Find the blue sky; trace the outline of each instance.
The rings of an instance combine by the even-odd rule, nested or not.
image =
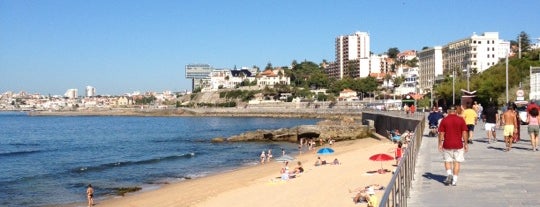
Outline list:
[[[116,95],[136,91],[175,91],[190,90],[191,82],[185,78],[184,65],[196,63],[206,63],[218,68],[229,68],[254,65],[264,68],[268,62],[275,66],[287,66],[294,60],[301,61],[306,60],[320,63],[323,59],[334,61],[334,41],[337,36],[351,34],[357,31],[369,32],[371,39],[371,51],[377,54],[383,53],[393,46],[403,51],[411,49],[418,50],[425,46],[443,45],[451,41],[469,37],[472,33],[499,32],[502,40],[514,40],[521,31],[527,32],[531,39],[540,37],[540,0],[496,1],[464,0],[421,0],[381,1],[365,0],[333,1],[329,0],[267,1],[247,0],[243,1],[177,0],[92,0],[0,0],[0,93],[7,91],[62,95],[67,89],[77,88],[82,95],[87,84],[95,87],[99,95]]]

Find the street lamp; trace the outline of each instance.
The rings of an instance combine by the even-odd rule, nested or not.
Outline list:
[[[506,103],[504,104],[508,104],[509,102],[509,96],[508,81],[508,48],[506,51],[506,62],[505,60],[506,64]]]
[[[455,67],[452,72],[452,93],[453,97],[452,102],[452,106],[455,106]]]
[[[433,81],[431,80],[428,81],[430,85],[430,109],[433,108]]]

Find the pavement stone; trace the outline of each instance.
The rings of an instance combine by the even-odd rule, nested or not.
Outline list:
[[[496,130],[498,142],[490,144],[486,142],[487,135],[482,122],[479,122],[475,129],[473,136],[474,143],[469,145],[469,152],[465,154],[465,161],[461,166],[457,186],[447,186],[443,184],[446,174],[441,154],[437,148],[437,137],[427,137],[429,128],[425,127],[424,137],[420,148],[410,195],[407,202],[407,206],[439,206],[444,207],[456,206],[465,207],[469,206],[510,207],[540,206],[540,152],[532,151],[526,124],[520,127],[520,141],[513,144],[513,148],[508,152],[503,151],[505,145],[502,134],[502,128]]]

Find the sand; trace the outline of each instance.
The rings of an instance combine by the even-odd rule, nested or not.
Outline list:
[[[376,162],[368,159],[372,154],[385,153],[392,156],[396,145],[387,140],[379,140],[371,138],[339,142],[331,146],[336,152],[330,155],[320,155],[323,160],[331,161],[337,157],[343,164],[318,166],[313,166],[318,156],[315,150],[298,155],[294,153],[296,160],[289,164],[291,170],[297,166],[296,162],[301,161],[305,170],[299,177],[285,181],[279,180],[280,170],[285,164],[273,161],[269,163],[244,168],[229,172],[166,185],[156,190],[135,193],[120,197],[97,201],[95,206],[134,207],[183,207],[187,206],[200,207],[222,206],[249,207],[255,206],[262,207],[287,206],[356,206],[351,199],[357,194],[349,191],[372,184],[387,185],[393,173],[380,174],[371,172],[381,168],[381,163],[384,169],[394,170],[395,161]],[[381,198],[384,191],[377,191],[377,197]]]

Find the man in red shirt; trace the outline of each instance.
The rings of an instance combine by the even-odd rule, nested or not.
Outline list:
[[[460,168],[460,163],[464,161],[464,153],[468,151],[468,129],[464,119],[456,114],[456,108],[457,107],[453,106],[448,109],[448,113],[447,117],[443,118],[440,124],[438,129],[439,135],[439,141],[438,148],[440,152],[442,152],[445,165],[444,163],[447,174],[447,179],[443,182],[447,185],[451,184],[454,186],[456,185]]]

